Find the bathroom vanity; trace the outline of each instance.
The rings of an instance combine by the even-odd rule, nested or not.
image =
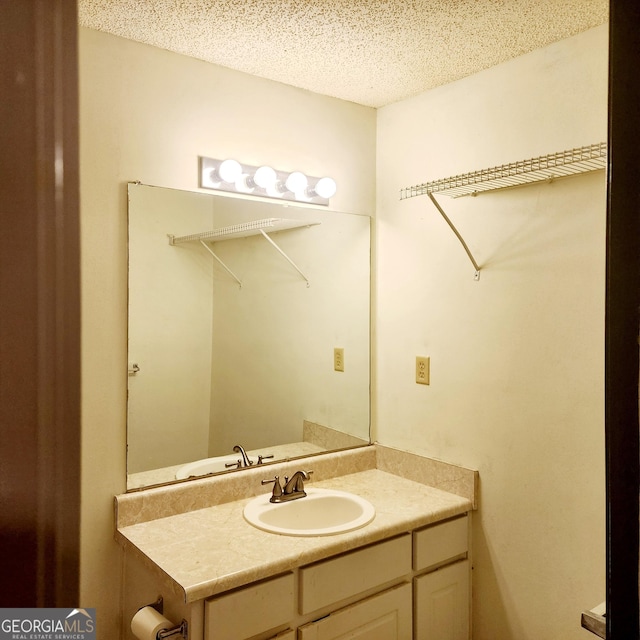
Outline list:
[[[123,638],[133,638],[128,624],[138,608],[162,599],[163,615],[177,623],[187,620],[190,640],[294,640],[328,640],[346,635],[353,638],[462,640],[469,638],[471,550],[469,540],[471,513],[476,507],[477,472],[374,445],[363,448],[284,463],[116,497],[117,539],[125,548]],[[328,536],[281,536],[252,527],[243,517],[244,507],[257,495],[266,493],[260,481],[276,474],[289,475],[299,469],[314,469],[308,486],[347,491],[368,500],[375,508],[375,518],[368,525],[352,531]]]

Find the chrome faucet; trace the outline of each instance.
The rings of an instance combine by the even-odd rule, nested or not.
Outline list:
[[[274,485],[270,502],[277,503],[289,501],[305,497],[307,495],[304,489],[304,481],[308,480],[312,471],[304,471],[300,470],[295,472],[291,478],[285,476],[285,484],[283,488],[280,483],[279,476],[275,476],[275,478],[270,480],[262,480],[261,484],[273,483]]]

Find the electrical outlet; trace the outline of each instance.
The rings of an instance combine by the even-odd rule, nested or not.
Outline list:
[[[416,356],[416,365],[415,369],[416,379],[416,383],[419,384],[430,385],[430,358],[428,357]]]
[[[334,370],[340,372],[344,372],[344,348],[334,348]]]

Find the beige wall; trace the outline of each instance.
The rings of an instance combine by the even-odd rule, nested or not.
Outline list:
[[[339,191],[332,200],[332,209],[373,212],[375,200],[375,110],[274,83],[94,31],[80,29],[80,95],[83,336],[83,463],[81,569],[81,606],[96,607],[100,640],[119,638],[121,553],[113,538],[112,496],[125,490],[126,405],[127,251],[126,182],[135,181],[183,189],[197,188],[198,155],[219,157],[235,156],[251,164],[269,162],[280,168],[304,168],[310,175],[330,175],[337,180]]]
[[[459,199],[438,198],[483,267],[479,283],[461,246],[426,196],[398,201],[400,187],[606,140],[607,76],[607,29],[602,27],[378,111],[376,436],[380,442],[480,470],[480,509],[474,520],[474,640],[578,640],[588,633],[580,628],[580,611],[605,600],[605,570],[603,376],[605,205],[604,171],[547,184]],[[415,355],[431,356],[431,386],[419,386],[413,382]]]

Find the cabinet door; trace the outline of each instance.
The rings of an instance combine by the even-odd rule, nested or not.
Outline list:
[[[330,640],[347,637],[351,640],[410,640],[412,636],[412,608],[411,585],[406,583],[333,613],[326,617],[299,628],[298,633],[299,640]]]
[[[440,569],[416,578],[414,582],[416,610],[416,640],[469,640],[469,564],[466,560],[443,567]]]

